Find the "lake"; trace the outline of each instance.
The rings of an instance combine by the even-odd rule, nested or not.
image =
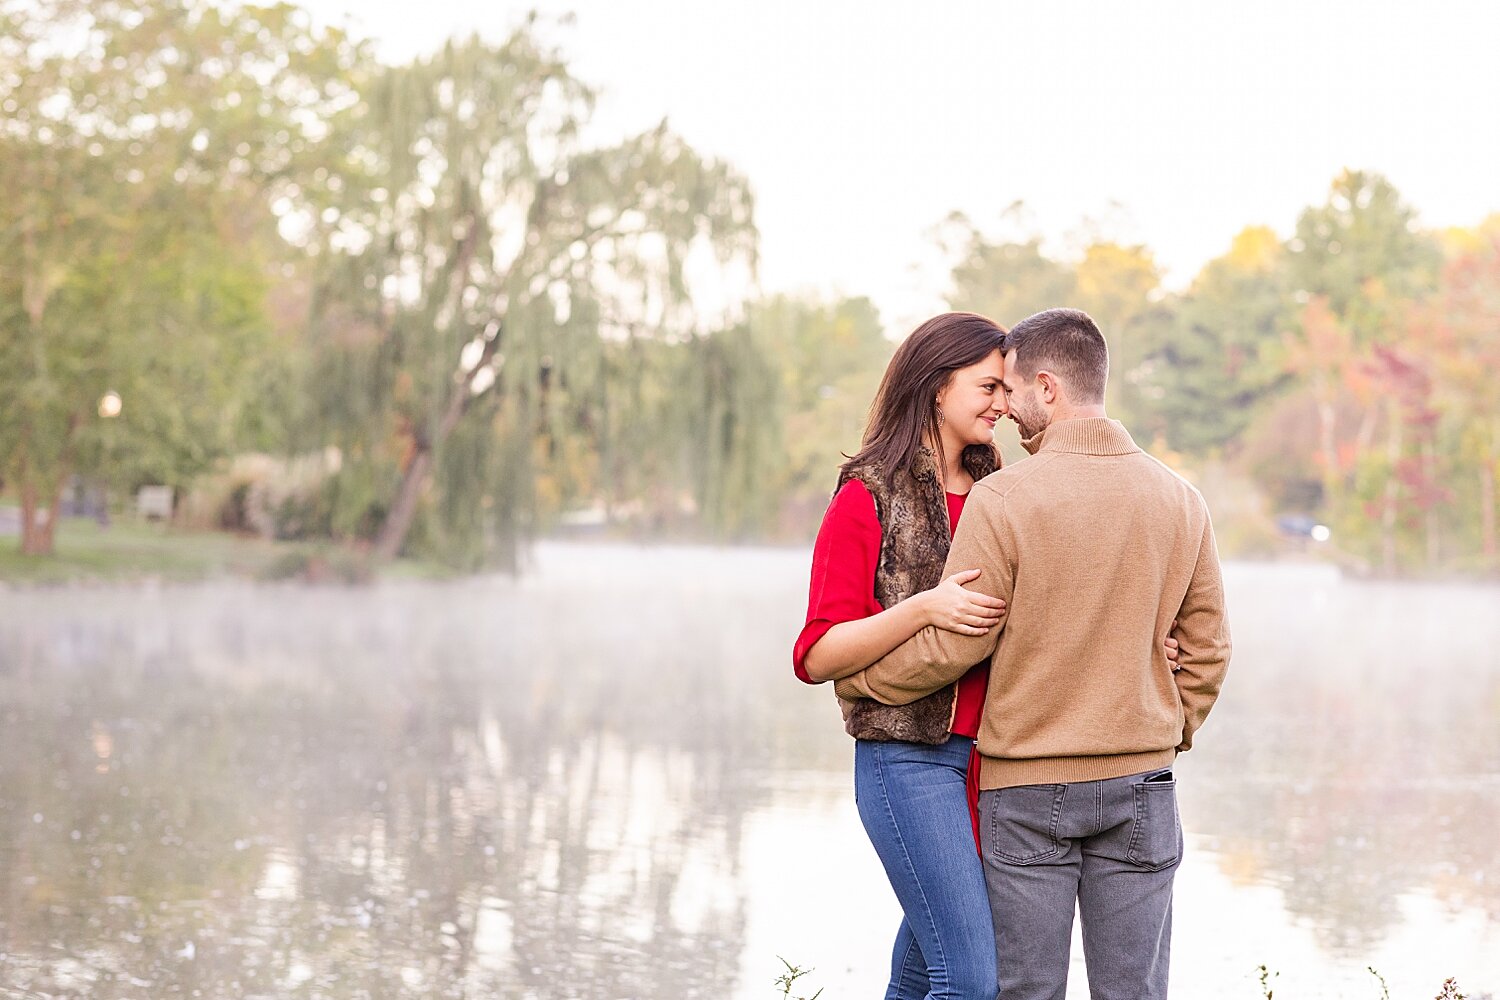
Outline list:
[[[331,588],[237,582],[0,590],[0,997],[417,998],[774,998],[781,957],[814,971],[796,984],[829,1000],[880,997],[898,909],[853,811],[851,753],[830,691],[794,682],[788,652],[803,615],[808,553],[794,550],[611,546],[543,543],[524,577]],[[1500,989],[1500,587],[1358,582],[1320,565],[1228,564],[1226,578],[1236,650],[1223,698],[1177,770],[1188,852],[1177,879],[1173,995],[1261,998],[1257,966],[1268,965],[1277,997],[1380,999],[1382,974],[1393,997],[1430,997],[1453,975],[1471,996]],[[1087,996],[1080,952],[1068,996]]]

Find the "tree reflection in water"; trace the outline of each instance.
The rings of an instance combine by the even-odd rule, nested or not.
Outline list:
[[[802,553],[551,546],[545,570],[516,582],[394,583],[358,590],[242,585],[11,591],[0,600],[0,987],[49,997],[724,997],[758,995],[741,968],[774,970],[777,949],[811,964],[879,969],[889,915],[843,907],[850,879],[879,879],[878,870],[798,859],[817,882],[786,884],[776,851],[804,849],[794,836],[748,841],[772,828],[807,831],[805,816],[836,816],[841,836],[860,836],[846,796],[850,753],[828,691],[803,691],[791,680],[786,651],[799,619],[807,563]],[[1197,748],[1182,761],[1184,823],[1236,886],[1277,886],[1287,914],[1312,929],[1326,952],[1362,964],[1408,920],[1402,899],[1420,895],[1500,921],[1493,843],[1500,816],[1500,632],[1493,588],[1349,583],[1314,568],[1231,566],[1228,578],[1237,652],[1228,687]],[[819,952],[796,934],[812,910],[849,933]],[[1414,961],[1407,974],[1449,975]],[[1245,971],[1278,955],[1244,955]]]
[[[1329,952],[1361,959],[1401,920],[1400,900],[1407,893],[1429,893],[1452,908],[1472,907],[1500,922],[1500,880],[1494,868],[1495,830],[1500,827],[1500,620],[1495,587],[1345,582],[1315,568],[1239,566],[1228,577],[1236,646],[1231,678],[1199,745],[1184,762],[1192,777],[1183,784],[1185,824],[1210,838],[1231,878],[1280,886],[1288,913],[1306,920]]]
[[[634,595],[629,602],[585,585],[565,593],[494,581],[350,591],[237,586],[89,593],[90,611],[50,591],[11,594],[0,635],[0,949],[4,983],[45,996],[725,996],[737,976],[746,909],[737,849],[744,816],[764,799],[769,744],[755,735],[759,680],[716,667],[729,633],[677,620],[682,605],[670,591]],[[588,605],[582,627],[564,626],[572,600]]]

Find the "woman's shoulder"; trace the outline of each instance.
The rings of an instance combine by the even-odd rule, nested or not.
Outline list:
[[[836,508],[847,514],[855,514],[867,511],[874,517],[875,511],[875,502],[872,494],[863,480],[859,478],[848,478],[837,490],[830,506],[831,510]]]
[[[869,458],[854,458],[840,468],[839,479],[839,487],[836,497],[852,486],[872,497],[885,492],[889,477],[886,467],[882,462]]]
[[[872,527],[879,532],[879,522],[874,497],[861,479],[852,477],[843,482],[835,494],[825,515],[825,524],[834,523],[857,528]]]

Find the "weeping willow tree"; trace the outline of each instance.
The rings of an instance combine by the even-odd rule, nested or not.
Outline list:
[[[418,527],[428,548],[459,564],[475,565],[505,553],[530,522],[536,471],[600,415],[578,402],[586,388],[602,385],[620,345],[685,337],[693,324],[687,262],[694,254],[753,269],[755,242],[749,186],[726,166],[702,158],[664,126],[600,149],[580,140],[594,97],[527,22],[499,46],[472,38],[405,66],[376,68],[360,86],[361,98],[332,124],[338,164],[283,205],[282,227],[323,261],[312,308],[315,411],[308,430],[341,448],[336,523],[369,525],[377,558],[397,556]]]
[[[689,405],[682,413],[688,479],[697,510],[704,525],[718,537],[741,541],[763,535],[772,525],[785,491],[784,423],[788,400],[769,351],[757,339],[749,321],[709,337],[697,338],[678,359]]]

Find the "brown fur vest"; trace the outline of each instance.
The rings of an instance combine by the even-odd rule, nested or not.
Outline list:
[[[858,479],[872,495],[881,527],[881,546],[873,593],[882,608],[890,608],[906,598],[940,584],[951,538],[946,498],[933,450],[923,447],[912,467],[888,476],[874,464],[846,468],[840,475],[839,488],[851,479]],[[949,738],[956,686],[952,685],[906,706],[888,706],[870,699],[840,700],[847,733],[857,739],[941,744]],[[986,446],[966,447],[961,462],[976,482],[997,469],[996,451]]]

